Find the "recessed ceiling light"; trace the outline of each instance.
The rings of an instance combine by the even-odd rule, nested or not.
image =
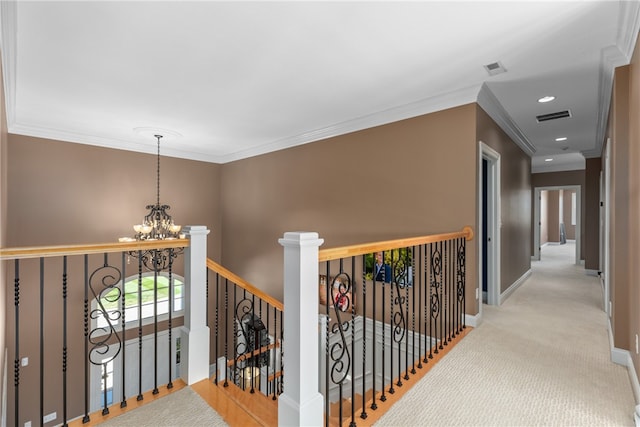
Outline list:
[[[539,103],[546,103],[554,100],[555,98],[555,96],[545,96],[539,99],[538,100]]]
[[[555,138],[556,143],[557,142],[565,141],[569,138],[565,137],[557,137],[559,138]]]
[[[546,157],[545,162],[550,162],[554,160],[551,158],[547,158]]]

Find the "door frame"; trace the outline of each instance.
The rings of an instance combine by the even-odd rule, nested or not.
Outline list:
[[[532,260],[536,261],[540,261],[540,220],[541,216],[540,209],[540,203],[541,191],[568,190],[576,190],[576,228],[575,251],[575,265],[581,265],[581,245],[582,233],[581,224],[582,218],[581,185],[565,185],[563,186],[552,186],[534,187],[534,217],[533,221],[534,229],[534,248]]]
[[[600,242],[601,248],[601,252],[604,256],[600,258],[600,262],[601,280],[604,288],[603,297],[604,310],[610,318],[612,314],[610,296],[610,276],[609,272],[610,266],[610,244],[611,196],[611,140],[609,137],[606,142],[604,165],[604,181],[601,187],[601,200],[604,204],[604,225],[601,221],[601,228],[604,227],[601,233],[605,239]]]
[[[501,190],[500,177],[501,165],[500,154],[483,142],[479,140],[478,173],[478,249],[479,259],[478,270],[479,274],[478,293],[475,297],[479,300],[480,314],[483,305],[482,296],[483,259],[482,242],[486,237],[482,234],[483,214],[482,204],[483,192],[483,179],[482,162],[484,158],[488,163],[487,185],[488,211],[487,235],[492,239],[487,246],[488,257],[487,261],[487,305],[500,305],[500,275],[501,267],[500,263],[501,221]]]

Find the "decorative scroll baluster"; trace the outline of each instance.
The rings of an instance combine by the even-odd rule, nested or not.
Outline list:
[[[422,322],[423,300],[422,293],[424,285],[427,281],[425,276],[424,280],[420,280],[415,284],[418,288],[418,333],[419,337],[418,346],[418,354],[417,358],[418,362],[417,368],[422,369],[422,335],[423,337],[422,328]],[[416,272],[416,277],[420,278],[424,276],[423,272],[426,271],[426,265],[422,257],[422,252],[425,245],[420,245],[418,248],[418,265],[423,267],[421,270]],[[426,329],[425,329],[424,337],[427,338]],[[426,353],[426,346],[425,348],[425,355]]]
[[[458,300],[459,304],[462,304],[461,316],[461,320],[462,328],[460,329],[460,333],[466,326],[466,320],[464,316],[466,312],[465,283],[466,274],[465,273],[466,264],[465,259],[466,241],[464,238],[460,238],[459,241],[457,253],[457,261],[458,265],[457,274],[457,290]]]
[[[443,247],[443,267],[442,272],[443,278],[442,282],[443,308],[443,314],[441,317],[441,323],[443,326],[443,332],[441,344],[441,348],[448,345],[448,326],[447,322],[448,318],[448,296],[447,292],[448,288],[448,279],[449,265],[448,248],[447,241],[442,243]]]
[[[374,276],[372,282],[373,287],[372,304],[372,367],[373,365],[372,374],[372,403],[370,407],[373,411],[377,409],[376,396],[376,343],[376,311],[377,301],[376,297],[377,279],[374,269]],[[384,275],[384,268],[383,273]],[[365,338],[366,341],[366,335]]]
[[[382,296],[382,311],[381,315],[382,323],[382,352],[381,356],[382,366],[382,378],[381,395],[380,400],[384,403],[387,399],[385,394],[386,378],[385,371],[386,363],[385,365],[386,342],[386,334],[385,315],[386,295],[385,282],[392,278],[386,278],[385,275],[384,269],[383,267]],[[382,255],[382,259],[385,260],[385,253],[383,250]],[[374,336],[374,340],[376,339]]]
[[[398,278],[396,270],[397,266],[397,262],[394,262],[394,251],[391,252],[392,277],[390,279],[390,301],[389,299],[390,307],[389,313],[390,339],[390,351],[389,349],[390,361],[389,367],[390,373],[390,381],[389,394],[395,394],[394,383],[394,377],[393,370],[394,366],[393,359],[393,355],[395,336],[395,312],[394,287],[396,286]]]
[[[103,374],[103,415],[109,414],[107,395],[107,364],[115,359],[121,351],[122,341],[112,322],[121,321],[121,311],[110,311],[103,305],[103,300],[110,303],[119,301],[122,291],[118,285],[122,279],[121,271],[117,268],[108,264],[108,256],[105,252],[103,260],[103,266],[93,271],[89,278],[89,287],[96,302],[96,308],[91,311],[89,317],[96,322],[100,319],[106,322],[106,326],[97,325],[89,334],[89,343],[92,347],[89,351],[89,361],[94,365],[101,366]]]
[[[356,336],[355,325],[355,307],[354,303],[356,294],[355,282],[351,282],[351,298],[349,301],[349,306],[351,310],[351,353],[350,357],[351,361],[351,420],[350,427],[356,427],[355,418],[355,382],[356,374],[355,369],[356,365],[355,360],[355,340]],[[355,257],[351,257],[351,272],[350,277],[355,277]]]
[[[415,289],[417,285],[415,278],[416,278],[415,247],[414,245],[411,252],[411,275],[410,280],[412,292],[411,304],[412,320],[412,348],[411,352],[413,361],[413,365],[411,371],[412,375],[416,373],[415,364],[415,335],[416,331],[415,312]],[[405,351],[406,357],[406,364],[407,368],[405,378],[407,381],[409,378],[409,367],[408,369],[409,359],[408,339],[407,338]],[[409,289],[407,286],[406,301],[406,312],[408,318],[409,308]]]

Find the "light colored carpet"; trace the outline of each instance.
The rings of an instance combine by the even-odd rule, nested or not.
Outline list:
[[[197,393],[188,386],[135,410],[131,411],[100,424],[101,427],[169,427],[224,426],[228,425],[215,410],[210,407]]]
[[[611,362],[606,317],[602,309],[602,292],[598,278],[585,275],[584,268],[573,265],[574,244],[543,247],[542,262],[532,262],[532,276],[499,307],[485,306],[483,323],[466,337],[377,422],[376,426],[450,425],[465,426],[580,426],[633,425],[634,399],[626,368]]]

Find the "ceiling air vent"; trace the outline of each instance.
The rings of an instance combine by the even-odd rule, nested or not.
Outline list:
[[[547,121],[552,120],[568,117],[571,117],[571,114],[569,110],[563,110],[565,111],[553,112],[555,113],[544,114],[536,116],[537,122],[539,123]]]
[[[484,67],[488,73],[491,76],[503,73],[507,71],[505,67],[499,62],[495,62],[485,65],[484,66]]]

